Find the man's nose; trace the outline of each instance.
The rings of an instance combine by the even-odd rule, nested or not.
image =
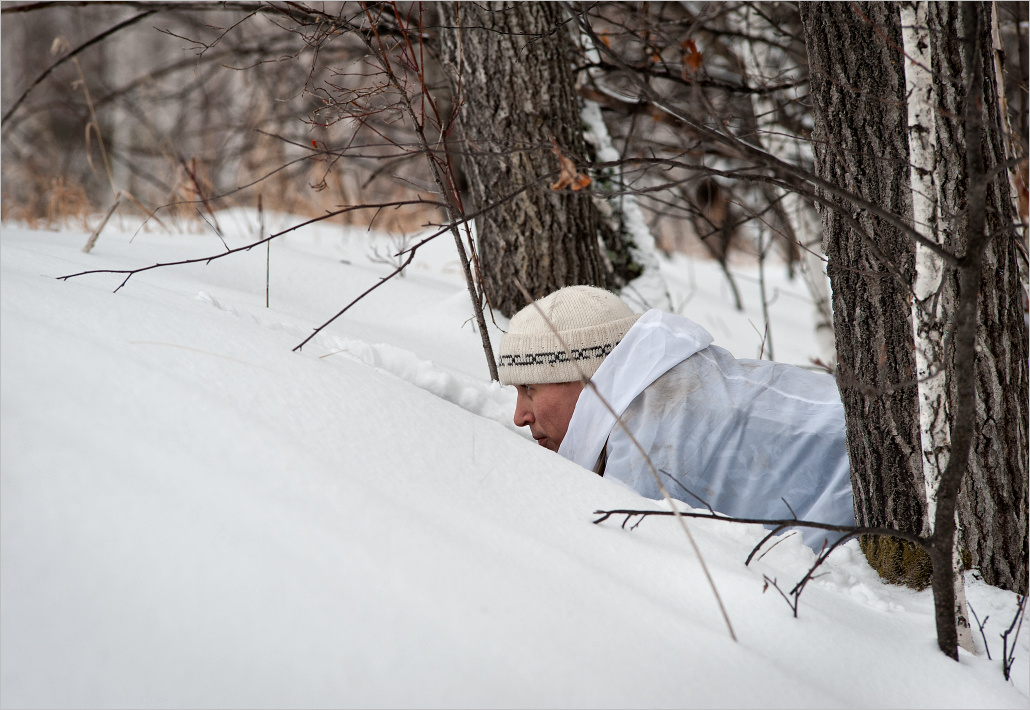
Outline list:
[[[519,427],[522,427],[534,423],[535,419],[530,409],[524,405],[522,396],[520,395],[517,401],[514,419],[514,424]]]

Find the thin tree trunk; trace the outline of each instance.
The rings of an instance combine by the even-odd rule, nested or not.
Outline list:
[[[915,245],[916,274],[912,302],[912,314],[921,443],[921,460],[927,508],[923,535],[928,536],[933,533],[940,479],[947,466],[951,449],[950,427],[952,423],[944,365],[945,361],[944,344],[946,321],[942,316],[939,297],[945,266],[941,257],[921,243]],[[937,142],[934,113],[936,101],[932,76],[931,42],[927,2],[901,2],[900,9],[905,58],[904,63],[906,81],[908,132],[914,228],[933,243],[940,244],[938,229],[938,193],[934,177]],[[958,537],[952,536],[951,563],[957,637],[958,645],[970,652],[975,652],[967,606]]]
[[[606,255],[618,280],[628,285],[632,282],[632,295],[646,307],[673,311],[671,298],[659,266],[656,240],[646,223],[637,196],[632,194],[620,194],[612,198],[595,197],[595,203],[603,214],[609,215],[607,221],[611,229],[604,231]],[[581,97],[580,117],[589,132],[585,137],[593,150],[593,158],[602,162],[616,161],[622,158],[614,145],[598,103],[593,100]],[[627,188],[621,169],[608,168],[598,170],[599,182],[608,182],[611,190],[623,193]],[[587,63],[601,65],[600,54],[588,36],[581,32],[577,39]],[[598,76],[600,68],[588,69],[588,75]]]
[[[813,323],[822,362],[832,369],[836,369],[837,357],[833,339],[832,310],[830,304],[830,284],[825,272],[825,264],[813,250],[819,250],[819,244],[799,244],[801,236],[818,235],[818,225],[810,207],[796,193],[790,192],[782,196],[771,186],[767,191],[783,233],[781,237],[789,242],[800,263],[800,269],[813,302]],[[767,136],[756,130],[754,142],[775,155],[800,157],[811,153],[808,144],[781,131],[769,131]],[[747,80],[750,85],[759,85],[769,80],[764,76],[763,67],[769,64],[770,48],[762,43],[756,43],[743,52],[747,73]],[[742,29],[748,31],[768,32],[773,30],[765,16],[752,6],[745,10],[746,23]],[[755,117],[775,115],[777,108],[769,94],[757,93],[751,97]]]
[[[912,315],[916,363],[923,475],[928,505],[923,534],[930,535],[936,506],[935,495],[941,472],[946,468],[950,446],[946,377],[943,368],[944,322],[938,296],[944,272],[943,259],[923,244],[916,244],[914,296],[912,300]],[[907,104],[908,136],[911,159],[909,171],[912,193],[914,227],[927,239],[939,244],[937,186],[934,178],[936,142],[934,111],[936,104],[932,76],[929,28],[927,24],[927,2],[902,2],[901,11],[905,56],[904,64],[908,99]]]

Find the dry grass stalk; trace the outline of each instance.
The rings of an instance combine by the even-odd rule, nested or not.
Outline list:
[[[571,351],[561,334],[521,282],[516,278],[515,283],[528,302],[532,304],[556,337],[564,350],[569,361],[576,367],[585,388],[590,388],[598,399],[616,420],[616,426],[620,427],[644,459],[660,492],[680,526],[697,558],[703,573],[712,591],[729,634],[734,642],[738,640],[720,594],[699,547],[676,503],[665,487],[651,458],[611,405],[601,394],[594,383],[584,372],[577,361],[571,356]]]

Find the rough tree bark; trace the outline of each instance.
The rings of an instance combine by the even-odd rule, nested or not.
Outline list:
[[[919,534],[929,525],[920,454],[910,299],[914,282],[913,244],[890,227],[859,211],[851,211],[865,231],[858,235],[832,210],[823,213],[824,241],[834,293],[834,317],[840,361],[839,382],[845,408],[858,524],[899,528]],[[945,342],[949,410],[955,413],[955,378],[959,369],[973,367],[976,375],[976,417],[968,468],[959,500],[960,546],[967,563],[979,569],[988,583],[1026,593],[1027,581],[1027,331],[1020,309],[1014,243],[1007,229],[1014,219],[1005,171],[990,172],[1002,159],[993,64],[990,60],[990,7],[979,5],[984,77],[982,151],[989,180],[986,191],[987,233],[994,235],[985,253],[980,276],[976,363],[955,362],[950,345]],[[907,219],[913,219],[900,13],[896,3],[804,3],[802,11],[811,66],[816,162],[818,174]],[[936,100],[936,178],[939,195],[939,222],[944,246],[960,258],[968,245],[965,229],[969,168],[966,164],[966,96],[971,67],[965,66],[960,41],[967,34],[957,6],[933,3],[929,17]],[[863,548],[882,575],[901,567],[903,577],[913,569],[911,548],[892,542],[865,542]],[[957,269],[946,267],[939,295],[939,315],[947,324],[954,322],[959,286]],[[919,568],[914,582],[926,584],[928,570]]]
[[[844,205],[864,228],[865,238],[856,233],[835,210],[823,210],[823,248],[833,289],[834,328],[838,358],[838,381],[845,409],[857,524],[864,526],[894,527],[916,534],[922,533],[925,513],[915,388],[907,385],[915,374],[909,300],[914,268],[914,246],[897,229],[860,210]],[[860,4],[868,22],[848,3],[804,3],[802,7],[811,72],[816,172],[825,178],[899,215],[911,215],[904,78],[896,49],[902,42],[895,4]],[[901,557],[921,556],[911,547],[864,539],[863,547],[880,574],[900,582]],[[925,564],[916,583],[928,584],[930,572]]]
[[[987,583],[1026,594],[1028,581],[1028,431],[1028,358],[1027,331],[1020,303],[1015,233],[1004,231],[1017,221],[1006,170],[997,168],[1005,159],[992,49],[991,3],[978,3],[980,53],[984,78],[982,101],[983,137],[981,142],[985,173],[994,177],[986,182],[986,235],[993,235],[982,258],[975,364],[976,414],[968,472],[959,497],[959,543],[968,564],[979,570]],[[969,168],[967,164],[966,125],[967,83],[972,73],[962,50],[962,39],[977,30],[962,16],[962,4],[932,2],[929,8],[934,89],[940,108],[935,112],[938,140],[935,177],[941,194],[941,222],[944,247],[961,256],[968,250],[969,238],[965,230]],[[958,273],[947,269],[940,298],[944,313],[954,313],[959,295]],[[954,407],[956,370],[972,364],[953,361],[953,348],[946,350],[949,397]]]
[[[482,282],[492,307],[509,316],[527,304],[514,279],[520,280],[535,299],[566,285],[587,284],[611,288],[621,285],[603,256],[601,244],[611,240],[611,229],[587,192],[553,191],[544,176],[555,173],[560,163],[551,148],[553,139],[565,155],[582,167],[588,156],[571,67],[570,43],[564,15],[558,3],[441,3],[441,51],[450,68],[452,91],[461,102],[458,123],[467,150],[462,160],[470,202],[465,212],[479,210],[528,184],[534,185],[476,219]]]

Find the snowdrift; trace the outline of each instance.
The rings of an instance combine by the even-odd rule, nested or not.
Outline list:
[[[6,707],[546,706],[555,707],[1019,707],[1028,705],[1028,629],[1019,637],[1014,682],[1002,679],[1000,633],[1013,618],[1015,597],[969,578],[969,599],[982,620],[993,658],[964,654],[957,665],[936,651],[931,594],[882,585],[851,542],[802,595],[798,619],[764,576],[788,590],[814,559],[796,536],[778,544],[748,568],[742,563],[764,530],[704,521],[691,523],[741,641],[731,641],[689,545],[670,519],[648,519],[633,531],[614,520],[594,526],[595,509],[662,507],[543,450],[510,423],[515,394],[489,382],[456,257],[444,241],[423,247],[405,278],[389,282],[296,353],[291,348],[390,269],[369,260],[371,242],[388,245],[388,237],[315,225],[271,244],[270,308],[265,308],[265,247],[204,264],[158,268],[135,276],[115,294],[124,276],[101,274],[60,281],[56,277],[89,269],[121,269],[215,254],[224,248],[213,235],[105,232],[91,255],[80,253],[86,234],[2,228],[0,480],[0,701]],[[731,310],[717,267],[679,257],[661,263],[674,303],[738,356],[756,357],[763,323],[753,275],[740,268],[747,314]],[[772,321],[778,358],[803,364],[815,354],[802,287],[778,271],[766,275],[775,288]],[[233,247],[253,239],[253,216],[240,212],[220,216]]]

